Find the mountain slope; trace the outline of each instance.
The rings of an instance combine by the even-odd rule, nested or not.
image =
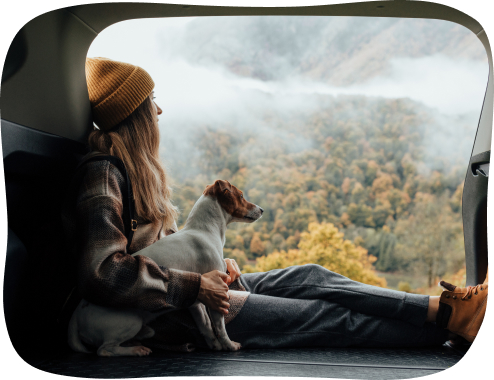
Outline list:
[[[486,60],[485,51],[475,35],[462,26],[447,21],[419,19],[398,19],[355,17],[308,17],[271,16],[267,17],[197,18],[188,24],[184,39],[185,55],[188,60],[199,65],[220,65],[236,75],[264,80],[283,80],[295,76],[302,76],[334,85],[343,86],[363,82],[387,72],[391,58],[414,58],[440,54],[455,58],[466,58],[476,60]]]

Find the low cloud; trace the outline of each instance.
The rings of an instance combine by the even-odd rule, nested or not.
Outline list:
[[[430,131],[426,142],[432,168],[438,157],[461,157],[466,163],[473,142],[487,82],[488,68],[486,61],[437,54],[418,58],[393,58],[389,62],[385,73],[366,81],[346,86],[334,86],[311,80],[308,76],[296,75],[273,81],[238,76],[220,65],[200,65],[179,52],[190,47],[183,46],[184,36],[192,19],[184,19],[133,20],[110,27],[97,38],[89,50],[88,56],[102,56],[139,65],[148,71],[156,82],[155,92],[157,102],[163,110],[160,120],[165,158],[169,153],[175,155],[194,151],[191,138],[198,128],[225,128],[238,131],[256,131],[265,135],[266,141],[281,138],[285,141],[293,140],[293,151],[310,147],[310,142],[299,138],[295,139],[281,128],[274,129],[265,120],[268,115],[274,116],[282,122],[289,121],[292,114],[309,113],[320,107],[318,100],[321,96],[357,95],[391,98],[409,98],[426,106],[436,112],[437,125],[434,131]],[[169,160],[172,165],[174,160],[183,158],[175,157]]]

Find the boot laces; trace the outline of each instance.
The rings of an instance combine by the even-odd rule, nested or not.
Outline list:
[[[483,286],[484,285],[480,284],[476,286],[468,286],[465,295],[460,299],[464,300],[471,297],[472,293],[476,295],[478,294],[479,288],[483,290]]]

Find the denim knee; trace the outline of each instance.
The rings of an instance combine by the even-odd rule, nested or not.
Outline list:
[[[346,277],[338,273],[332,271],[318,264],[306,264],[299,267],[300,268],[309,275],[316,276],[324,277],[329,275],[333,277]]]
[[[330,270],[328,270],[322,266],[318,264],[314,264],[310,263],[312,264],[305,264],[299,267],[306,271],[310,273],[315,273],[326,272]]]

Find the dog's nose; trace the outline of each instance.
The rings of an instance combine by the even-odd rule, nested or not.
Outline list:
[[[264,211],[261,207],[260,207],[259,208],[261,212],[262,215]]]

